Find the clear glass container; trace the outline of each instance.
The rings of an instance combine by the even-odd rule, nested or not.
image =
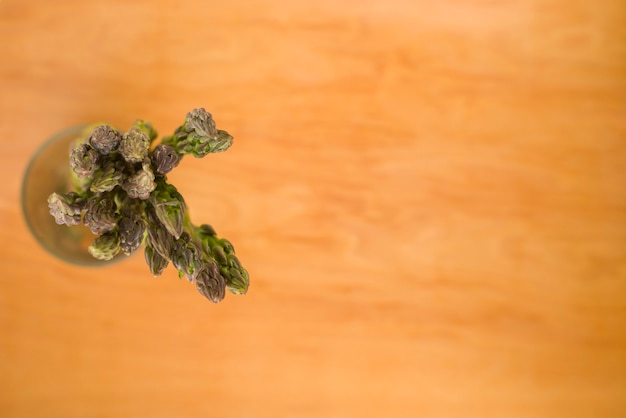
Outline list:
[[[27,168],[23,179],[22,190],[22,209],[25,220],[31,232],[41,246],[54,256],[66,262],[77,265],[95,267],[105,266],[127,258],[121,253],[108,261],[96,260],[87,250],[88,246],[92,243],[96,236],[84,225],[69,226],[56,224],[54,217],[50,215],[47,200],[52,192],[63,193],[70,191],[71,177],[70,171],[69,156],[72,145],[81,135],[88,126],[78,125],[64,130],[54,135],[39,148],[32,158]]]

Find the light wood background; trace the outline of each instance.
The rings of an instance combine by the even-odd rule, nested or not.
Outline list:
[[[1,0],[0,5],[0,176],[0,415],[6,417],[626,417],[626,5],[623,1],[509,0],[208,1],[70,0],[63,1]],[[64,264],[44,252],[27,231],[19,206],[21,176],[31,155],[51,133],[81,122],[108,121],[126,130],[135,118],[150,119],[161,133],[170,133],[193,107],[206,107],[236,139],[230,151],[200,160],[186,159],[170,177],[187,199],[194,221],[212,223],[220,235],[230,239],[251,276],[250,294],[212,305],[170,268],[162,278],[151,278],[141,254],[110,268],[86,269]]]

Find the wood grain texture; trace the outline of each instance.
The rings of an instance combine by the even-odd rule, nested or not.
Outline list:
[[[3,177],[0,199],[0,412],[3,417],[406,417],[617,417],[626,415],[626,9],[624,1],[420,0],[183,2],[126,0],[53,2],[4,0],[0,2],[0,112],[0,173]],[[219,125],[236,136],[230,151],[200,160],[186,159],[170,177],[186,198],[195,221],[208,222],[233,242],[252,279],[250,293],[213,306],[170,269],[162,278],[151,278],[140,254],[111,268],[87,269],[66,265],[45,253],[29,235],[18,205],[21,174],[34,151],[52,133],[80,122],[107,121],[126,129],[136,117],[152,120],[161,133],[171,132],[192,107],[209,108]]]

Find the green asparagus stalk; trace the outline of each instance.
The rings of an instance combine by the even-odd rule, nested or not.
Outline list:
[[[183,123],[169,136],[156,143],[157,133],[150,122],[138,120],[124,133],[107,124],[92,125],[77,139],[70,153],[73,190],[67,193],[53,193],[48,199],[49,211],[57,223],[71,226],[83,223],[97,236],[87,250],[97,259],[110,260],[119,253],[130,255],[144,245],[144,256],[151,274],[159,277],[171,262],[180,275],[195,283],[197,290],[212,302],[220,302],[224,297],[226,289],[235,294],[245,294],[249,286],[249,277],[236,256],[232,244],[224,238],[219,238],[208,224],[196,226],[192,223],[183,197],[175,187],[167,181],[167,175],[178,165],[184,155],[203,157],[210,153],[226,151],[232,144],[233,137],[225,131],[217,129],[211,114],[200,108],[188,113]]]

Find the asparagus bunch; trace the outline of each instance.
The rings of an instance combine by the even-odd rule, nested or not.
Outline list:
[[[70,153],[74,190],[64,194],[54,193],[48,198],[49,209],[57,224],[76,225],[83,223],[96,237],[87,250],[97,259],[109,260],[121,252],[129,256],[143,245],[145,258],[152,275],[159,276],[170,263],[178,270],[179,276],[194,282],[198,291],[212,302],[220,302],[224,297],[226,288],[234,294],[245,294],[249,284],[249,275],[241,265],[230,242],[217,236],[212,227],[206,224],[196,226],[191,221],[183,197],[174,186],[167,182],[167,174],[176,167],[185,155],[203,157],[208,154],[228,150],[234,138],[225,131],[216,129],[212,115],[201,108],[188,113],[184,122],[171,136],[165,137],[155,146],[157,133],[149,122],[138,120],[125,134],[106,124],[98,125],[77,141]]]

